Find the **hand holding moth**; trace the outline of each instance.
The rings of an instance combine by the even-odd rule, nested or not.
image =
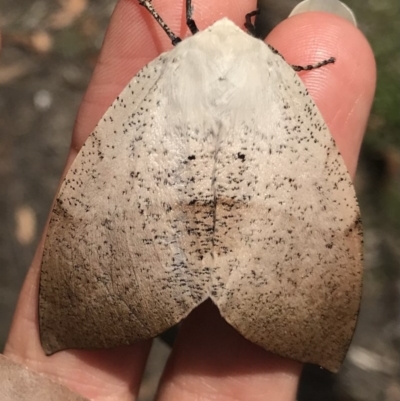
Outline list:
[[[294,396],[300,369],[300,364],[271,355],[246,341],[218,317],[212,307],[204,306],[185,322],[160,387],[159,400],[189,400],[192,395],[207,397],[207,392],[212,391],[222,397],[243,394],[243,400],[256,400],[257,394],[276,400],[291,400]],[[359,148],[373,94],[374,80],[374,62],[368,46],[360,34],[346,22],[332,16],[305,14],[284,22],[271,35],[268,41],[283,54],[288,61],[298,64],[307,63],[306,56],[315,61],[335,55],[340,60],[334,68],[323,69],[302,75],[337,142],[349,170],[354,174]],[[112,350],[94,352],[84,351],[65,351],[48,358],[44,356],[38,340],[36,311],[37,297],[37,285],[41,248],[27,278],[20,300],[5,354],[39,372],[51,374],[76,392],[95,400],[105,399],[128,400],[137,389],[148,348],[144,343]],[[169,47],[168,38],[154,34],[155,26],[150,17],[130,1],[120,1],[111,23],[99,63],[79,114],[74,135],[70,162],[109,105],[139,68]],[[201,29],[222,16],[227,16],[241,27],[245,13],[255,8],[255,4],[246,1],[231,7],[199,5],[196,9],[196,21]],[[177,12],[176,6],[157,4],[157,8],[175,31],[184,37],[184,31],[180,32],[181,22],[174,19],[183,14]],[[323,47],[313,48],[309,45],[315,35]]]

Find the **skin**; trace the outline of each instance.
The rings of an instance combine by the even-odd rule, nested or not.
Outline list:
[[[206,303],[192,313],[184,323],[159,386],[157,401],[197,401],[202,400],[235,401],[259,401],[269,399],[277,401],[294,401],[302,364],[273,355],[245,340],[221,319],[214,306]],[[361,142],[373,97],[375,85],[375,63],[371,49],[362,34],[348,22],[333,15],[320,13],[304,13],[286,20],[276,27],[267,39],[290,63],[306,65],[335,55],[337,63],[314,71],[300,74],[322,113],[339,147],[350,173],[354,176]],[[21,293],[4,353],[13,360],[59,381],[81,395],[96,401],[128,401],[136,398],[143,370],[150,346],[150,341],[110,350],[94,351],[62,351],[50,357],[44,355],[39,341],[37,308],[40,262],[43,245],[42,241],[28,273]],[[143,8],[139,7],[135,0],[120,0],[112,17],[100,57],[91,82],[80,109],[76,123],[66,170],[90,133],[109,105],[138,70],[162,52],[172,48],[169,40]],[[239,2],[203,0],[195,3],[194,17],[201,30],[226,15],[237,24],[243,26],[244,14],[256,8],[256,1],[244,0]],[[170,0],[154,0],[154,6],[177,35],[184,37],[188,34],[184,19],[184,3]]]

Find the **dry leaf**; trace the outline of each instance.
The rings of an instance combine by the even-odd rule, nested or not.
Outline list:
[[[18,62],[10,65],[0,65],[0,85],[8,84],[17,79],[18,79],[27,74],[31,71],[32,67],[31,63],[22,62]]]
[[[36,216],[34,210],[30,206],[24,205],[25,206],[18,207],[15,211],[15,221],[16,227],[15,234],[17,239],[20,244],[24,245],[28,245],[34,240],[36,232]]]
[[[56,29],[62,29],[67,27],[72,24],[75,20],[79,18],[88,6],[88,0],[59,0],[61,8],[51,15],[49,24],[51,28]]]
[[[48,32],[44,31],[36,31],[38,32],[34,32],[31,36],[31,44],[34,50],[35,50],[39,53],[47,53],[52,49],[53,45],[53,39]]]

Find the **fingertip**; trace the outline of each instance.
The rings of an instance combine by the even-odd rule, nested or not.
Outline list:
[[[376,70],[374,57],[370,45],[360,31],[346,20],[332,14],[319,12],[307,12],[287,19],[277,26],[267,38],[267,42],[274,46],[285,58],[288,63],[305,65],[314,63],[334,56],[336,60],[335,64],[326,66],[317,70],[299,73],[322,114],[332,133],[341,152],[350,173],[354,175],[356,168],[359,151],[366,126],[375,90],[376,76]]]
[[[194,310],[182,324],[165,371],[160,383],[157,400],[162,401],[195,399],[258,400],[260,393],[266,399],[277,401],[292,400],[295,396],[303,364],[270,353],[246,340],[222,318],[215,305],[208,301]]]

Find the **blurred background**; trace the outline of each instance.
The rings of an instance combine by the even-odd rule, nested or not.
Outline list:
[[[115,4],[115,0],[0,0],[0,26],[3,36],[0,63],[0,352],[3,348],[18,294],[47,216],[65,160],[76,113],[99,53],[105,29]],[[348,0],[347,4],[354,10],[360,28],[372,43],[378,66],[378,86],[375,100],[362,150],[356,181],[365,231],[365,272],[363,302],[357,331],[344,366],[336,376],[316,367],[307,366],[304,372],[298,396],[299,401],[400,401],[400,395],[400,4],[399,0]],[[161,371],[169,354],[169,346],[156,339],[148,365],[140,396],[140,401],[151,401]],[[289,14],[298,0],[259,0],[263,13],[260,29],[266,33]]]

